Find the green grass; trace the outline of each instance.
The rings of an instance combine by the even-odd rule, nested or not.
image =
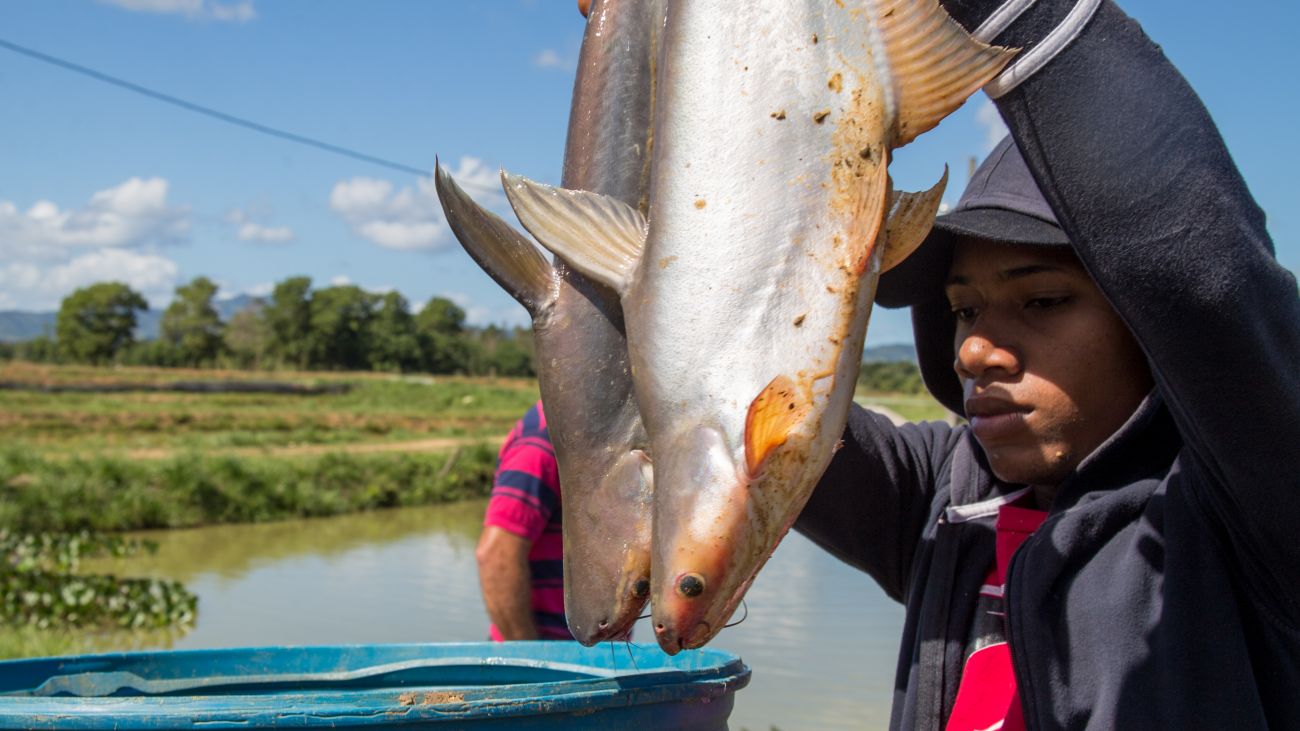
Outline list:
[[[942,421],[949,415],[946,409],[928,394],[909,395],[892,393],[880,393],[859,391],[855,398],[858,403],[866,405],[878,405],[890,409],[909,421]]]
[[[329,515],[391,507],[431,504],[485,495],[490,490],[496,455],[493,444],[475,444],[440,453],[328,454],[290,459],[187,454],[163,460],[133,460],[103,455],[52,460],[14,447],[0,453],[0,526],[20,531],[111,531],[264,521]]]
[[[0,391],[0,443],[57,455],[120,450],[215,451],[232,448],[336,445],[449,437],[500,438],[537,398],[536,382],[527,379],[409,378],[370,374],[320,374],[319,379],[300,374],[241,373],[133,368],[98,369],[8,363],[0,367],[0,380],[47,384],[86,383],[163,383],[176,380],[273,380],[293,383],[346,382],[353,387],[348,393],[315,395],[235,394],[206,394],[151,392],[94,394]]]

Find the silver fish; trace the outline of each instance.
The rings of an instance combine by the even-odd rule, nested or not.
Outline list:
[[[474,260],[528,309],[533,319],[541,395],[559,467],[562,495],[565,607],[569,629],[584,646],[626,635],[649,597],[652,475],[648,438],[641,421],[630,376],[622,313],[617,293],[557,261],[552,267],[534,245],[499,217],[478,206],[440,168],[436,188],[453,231]],[[648,200],[654,71],[667,0],[597,0],[588,20],[573,97],[562,184],[604,194],[643,211]]]
[[[838,446],[852,397],[878,273],[905,257],[929,232],[946,180],[922,194],[893,193],[887,170],[892,151],[932,127],[1001,70],[1013,52],[976,43],[932,0],[686,0],[670,2],[659,81],[648,227],[639,213],[611,199],[509,179],[506,191],[523,225],[562,259],[621,292],[638,399],[655,455],[653,616],[658,640],[667,653],[703,645],[723,627],[762,565],[793,523]]]

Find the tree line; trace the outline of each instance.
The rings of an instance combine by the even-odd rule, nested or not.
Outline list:
[[[532,334],[528,328],[472,327],[465,323],[465,311],[446,298],[432,298],[414,313],[400,292],[372,293],[350,284],[313,289],[310,277],[290,277],[276,284],[269,298],[258,301],[223,321],[214,306],[217,285],[204,276],[176,288],[174,298],[161,317],[159,339],[136,340],[137,314],[149,308],[143,296],[121,282],[103,282],[76,290],[62,301],[53,338],[45,336],[18,343],[0,344],[0,357],[42,362],[197,367],[212,366],[243,369],[366,370],[444,374],[535,376]],[[917,366],[905,361],[862,363],[858,384],[871,391],[918,394],[925,391]]]
[[[74,291],[61,302],[54,335],[0,346],[0,356],[42,362],[204,367],[213,366],[249,369],[366,370],[447,374],[535,376],[531,331],[525,328],[471,327],[465,323],[465,311],[449,300],[435,297],[414,313],[400,292],[372,293],[350,284],[313,289],[310,277],[290,277],[276,284],[269,298],[258,301],[223,321],[214,305],[217,285],[204,276],[176,288],[174,298],[162,315],[158,339],[136,340],[137,315],[149,307],[142,295],[121,282],[101,282]]]

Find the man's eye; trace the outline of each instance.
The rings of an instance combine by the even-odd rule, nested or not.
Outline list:
[[[1027,301],[1025,307],[1028,309],[1048,309],[1061,306],[1072,299],[1068,296],[1059,296],[1057,297],[1040,297],[1031,299]]]
[[[977,314],[977,310],[972,307],[963,307],[953,306],[952,311],[954,315],[959,322],[968,322],[974,319]]]

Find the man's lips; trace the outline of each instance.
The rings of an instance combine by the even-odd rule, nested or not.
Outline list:
[[[991,397],[974,397],[965,401],[965,410],[972,429],[980,442],[988,442],[1011,436],[1025,428],[1026,419],[1032,408],[999,398]]]

